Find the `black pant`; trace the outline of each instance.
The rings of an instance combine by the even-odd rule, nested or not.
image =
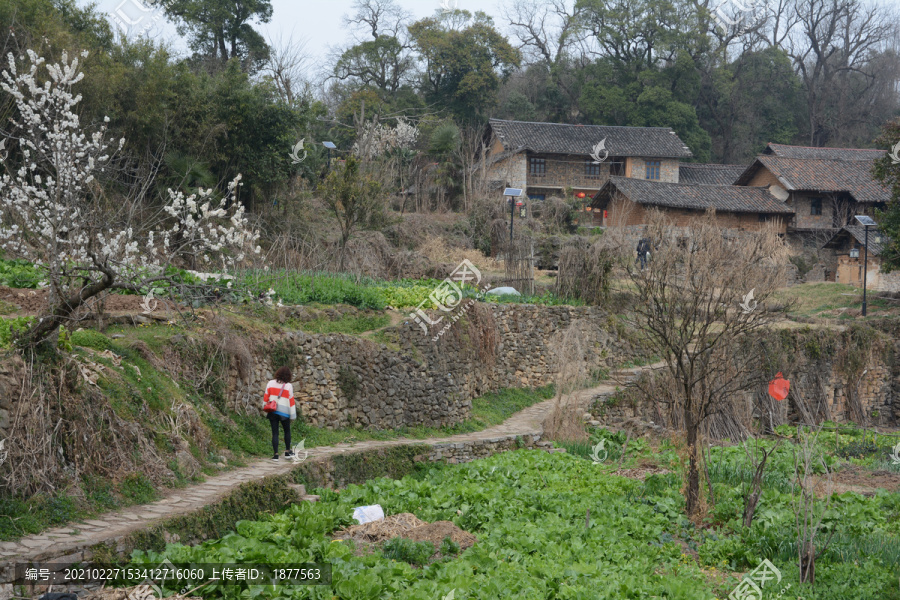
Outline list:
[[[273,413],[269,413],[268,416],[271,424],[272,438],[272,445],[274,454],[278,455],[278,449],[279,433],[278,434],[279,421],[284,432],[285,446],[286,450],[291,450],[291,422],[290,418],[282,417]]]

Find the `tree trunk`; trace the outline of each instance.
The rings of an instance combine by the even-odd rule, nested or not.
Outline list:
[[[21,345],[34,348],[50,336],[80,307],[89,299],[99,294],[112,286],[114,281],[114,273],[106,267],[100,266],[100,270],[104,273],[101,280],[83,288],[68,298],[61,298],[52,309],[51,315],[41,319],[16,342]]]
[[[743,518],[743,525],[748,528],[751,527],[756,508],[761,494],[762,480],[768,456],[775,451],[774,447],[772,451],[767,452],[763,449],[763,457],[755,472],[748,495],[745,499]]]
[[[689,518],[693,518],[699,515],[700,509],[700,480],[699,463],[697,455],[697,451],[699,432],[699,424],[694,418],[693,411],[689,409],[687,403],[684,410],[684,414],[686,433],[686,438],[689,457],[688,477],[686,495],[686,511]]]
[[[217,39],[218,45],[218,51],[221,55],[221,60],[224,62],[228,60],[228,55],[225,43],[226,42],[224,30],[220,30],[215,33]]]
[[[800,582],[814,584],[815,578],[815,547],[811,542],[807,547],[805,552],[800,559]]]
[[[341,236],[340,248],[339,261],[339,271],[344,272],[346,249],[350,235],[351,234],[347,233]]]
[[[745,500],[745,505],[743,515],[743,523],[744,527],[749,528],[751,527],[753,518],[755,514],[755,510],[760,496],[760,490],[757,488],[750,493]]]

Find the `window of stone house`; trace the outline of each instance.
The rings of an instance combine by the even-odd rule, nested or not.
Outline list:
[[[546,176],[546,159],[542,158],[530,158],[530,174],[534,176]]]
[[[661,161],[646,161],[646,179],[651,180],[660,180],[660,173]]]
[[[586,161],[584,165],[584,173],[585,177],[593,179],[599,178],[600,174],[600,164],[596,163],[593,161]]]
[[[822,215],[822,198],[814,198],[810,200],[810,215],[817,216]]]

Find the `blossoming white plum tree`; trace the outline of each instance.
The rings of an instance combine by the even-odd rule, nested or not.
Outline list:
[[[142,290],[171,280],[168,269],[186,258],[228,271],[259,252],[258,233],[252,230],[238,198],[240,175],[228,185],[227,193],[219,200],[211,189],[187,196],[171,189],[162,210],[148,210],[146,205],[130,204],[108,196],[98,177],[109,174],[112,156],[123,148],[124,138],[112,143],[107,140],[109,117],[93,131],[85,130],[75,109],[82,98],[72,90],[83,79],[78,57],[70,59],[64,51],[59,62],[51,65],[31,49],[18,65],[12,53],[7,58],[8,68],[0,74],[0,85],[15,101],[15,112],[6,129],[0,128],[0,138],[5,146],[4,172],[0,177],[0,248],[10,255],[26,259],[45,269],[49,290],[47,311],[19,341],[31,346],[49,337],[89,299],[108,290]]]

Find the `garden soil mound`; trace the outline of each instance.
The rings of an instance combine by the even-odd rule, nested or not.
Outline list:
[[[814,486],[815,492],[819,497],[827,497],[833,494],[842,494],[850,491],[866,496],[874,496],[879,488],[893,492],[900,489],[900,474],[884,470],[876,471],[871,471],[858,467],[850,467],[831,474],[830,477],[817,475],[810,478]]]
[[[378,544],[396,537],[400,537],[417,541],[429,541],[433,543],[435,548],[439,548],[443,540],[448,537],[460,545],[460,549],[464,550],[474,545],[478,541],[475,536],[461,529],[450,521],[439,521],[430,524],[419,519],[411,513],[401,513],[394,515],[387,516],[382,520],[359,525],[354,525],[336,533],[333,539],[349,539],[370,544]]]
[[[33,290],[29,289],[19,289],[0,286],[0,300],[13,305],[18,308],[17,315],[35,315],[46,309],[48,289]],[[104,311],[111,314],[124,313],[141,313],[144,309],[144,300],[143,296],[133,295],[107,294],[105,298]],[[168,308],[170,303],[164,299],[155,299],[154,309],[163,312]],[[79,312],[80,315],[96,310],[97,298],[88,301],[87,306]]]

